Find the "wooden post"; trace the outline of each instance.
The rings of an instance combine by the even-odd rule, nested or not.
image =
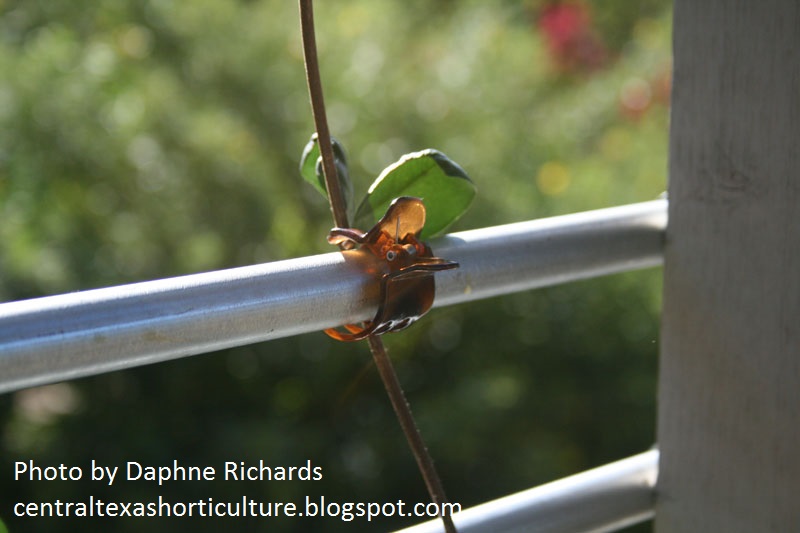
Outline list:
[[[666,249],[659,394],[658,439],[661,451],[656,518],[656,533],[713,532],[800,532],[800,2],[796,0],[676,0],[674,22],[674,77],[670,147],[669,220]]]

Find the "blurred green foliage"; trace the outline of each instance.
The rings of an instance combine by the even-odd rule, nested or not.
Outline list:
[[[297,176],[298,155],[313,129],[305,85],[296,3],[280,1],[76,0],[69,2],[0,0],[0,299],[7,301],[332,251],[324,240],[331,223],[325,201]],[[640,0],[589,7],[584,3],[356,0],[318,3],[316,13],[320,58],[332,132],[348,148],[355,189],[364,191],[379,171],[406,152],[437,147],[465,168],[480,190],[475,203],[454,229],[466,229],[653,199],[665,188],[670,58],[670,3],[664,0]],[[254,531],[350,531],[365,524],[298,519],[251,522],[102,521],[78,523],[63,519],[19,520],[9,515],[10,502],[103,497],[110,500],[236,498],[244,494],[265,500],[300,500],[307,495],[342,501],[426,501],[425,490],[364,346],[336,343],[317,333],[0,396],[0,511],[11,531],[213,531],[221,526]],[[470,506],[649,448],[653,440],[660,272],[652,269],[436,310],[406,332],[386,338],[401,379],[452,500]],[[14,483],[13,460],[88,466],[91,459],[114,466],[132,460],[156,466],[172,462],[219,466],[226,460],[322,465],[324,480],[304,483],[170,483],[159,489],[144,483],[120,483],[105,491],[92,482]],[[397,518],[371,523],[365,530],[382,531],[414,522]]]

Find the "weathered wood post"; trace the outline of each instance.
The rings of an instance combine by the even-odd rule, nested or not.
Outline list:
[[[656,533],[695,532],[800,532],[800,2],[796,0],[676,0],[674,22],[674,79],[670,146],[669,221],[666,252],[660,376],[658,436],[661,451],[656,520]]]

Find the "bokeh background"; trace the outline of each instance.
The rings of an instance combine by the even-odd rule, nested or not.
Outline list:
[[[283,0],[73,0],[69,2],[0,0],[0,300],[7,301],[225,268],[331,251],[324,238],[332,222],[325,201],[299,178],[296,165],[313,127],[305,84],[296,3]],[[363,193],[380,170],[407,152],[430,147],[444,151],[469,173],[479,190],[475,203],[454,229],[467,229],[654,199],[665,189],[670,71],[671,4],[664,0],[613,2],[353,0],[316,3],[316,17],[321,66],[332,133],[347,147],[355,189]],[[124,519],[75,523],[67,519],[14,520],[11,502],[68,499],[148,500],[235,499],[244,494],[267,501],[302,500],[305,495],[341,501],[427,501],[426,492],[364,344],[342,344],[315,333],[0,396],[0,515],[12,531],[219,531],[383,531],[415,523],[414,519],[387,519],[369,524],[334,520],[194,521]],[[451,500],[469,506],[643,451],[654,441],[660,269],[651,269],[439,309],[405,332],[385,339]],[[323,481],[301,483],[118,483],[108,491],[91,482],[14,483],[12,461],[30,458],[43,465],[105,463],[220,465],[227,460],[323,466]]]

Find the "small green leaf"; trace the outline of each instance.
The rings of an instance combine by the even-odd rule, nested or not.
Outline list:
[[[432,148],[404,155],[395,163],[384,170],[372,185],[358,209],[356,216],[357,226],[368,230],[385,212],[392,200],[401,196],[420,197],[423,201],[427,210],[426,223],[420,237],[428,238],[442,232],[462,215],[470,205],[476,193],[476,188],[463,169],[442,153]]]
[[[316,131],[303,150],[299,167],[302,177],[327,199],[327,190],[322,169],[322,163]],[[337,175],[348,211],[352,211],[353,201],[353,188],[349,176],[346,156],[343,147],[336,139],[332,138],[332,142]]]
[[[316,171],[317,162],[321,159],[317,138],[317,133],[315,132],[310,139],[304,148],[301,158],[299,169],[302,177],[319,191],[323,196],[327,198],[327,192],[324,180],[319,180]]]

